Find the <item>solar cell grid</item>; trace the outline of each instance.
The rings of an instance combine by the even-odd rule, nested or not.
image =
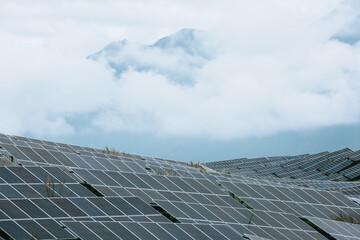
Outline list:
[[[226,225],[212,225],[212,227],[219,231],[221,233],[225,236],[230,239],[234,239],[245,240],[237,231],[235,231],[228,226]]]
[[[105,216],[107,215],[98,208],[90,202],[85,198],[72,198],[69,200],[73,203],[87,214],[87,215],[92,216]]]
[[[70,216],[73,217],[79,217],[88,216],[83,211],[67,199],[63,198],[53,198],[49,200],[53,201],[51,202],[55,204]]]
[[[25,146],[33,148],[43,149],[43,146],[41,144],[30,142],[25,143],[28,144]]]
[[[222,207],[221,209],[229,215],[239,223],[246,224],[248,224],[249,220],[250,219],[246,217],[236,210],[236,209],[228,207]]]
[[[279,232],[283,235],[288,239],[295,240],[302,240],[302,239],[290,230],[286,229],[277,229],[278,233]]]
[[[116,240],[119,239],[119,236],[116,235],[106,227],[102,224],[99,222],[83,222],[84,225],[93,231],[100,237],[108,239],[112,239]]]
[[[120,157],[110,154],[109,154],[105,156],[100,155],[102,156],[99,155],[100,158],[104,158],[109,157],[107,158],[113,159],[120,160]],[[96,156],[98,156],[98,154],[96,153],[93,154]]]
[[[125,164],[131,169],[132,169],[133,172],[140,173],[148,173],[144,170],[145,169],[136,163],[134,162],[125,161],[124,164]]]
[[[16,239],[26,239],[31,237],[31,235],[16,223],[13,221],[0,221],[0,229],[4,230],[5,232],[13,238]]]
[[[44,159],[47,163],[52,164],[58,165],[62,165],[60,161],[59,161],[46,150],[42,149],[33,148],[34,151]]]
[[[24,141],[18,140],[14,140],[13,138],[12,142],[17,146],[26,146],[27,147],[28,146],[26,142]]]
[[[14,144],[14,142],[5,136],[3,137],[0,136],[0,143],[10,144]]]
[[[277,189],[280,191],[289,198],[293,201],[296,202],[305,202],[305,200],[294,192],[293,193],[292,189],[283,187],[278,187]]]
[[[157,238],[147,230],[139,224],[134,222],[125,222],[121,224],[130,231],[134,233],[137,237],[141,239],[156,240]]]
[[[86,150],[83,150],[79,149],[81,150],[75,149],[79,154],[80,152],[80,156],[81,154],[84,159],[84,156],[92,156],[90,157],[94,156],[94,154]]]
[[[50,216],[54,218],[65,218],[70,216],[68,215],[56,205],[51,201],[48,199],[31,199],[32,202],[41,209],[45,212]]]
[[[16,199],[11,201],[18,207],[32,218],[48,218],[49,216],[43,211],[30,201],[31,200],[25,199]]]
[[[304,191],[302,189],[292,188],[291,191],[292,191],[303,199],[306,201],[304,202],[315,203],[313,204],[318,204],[320,203]]]
[[[13,173],[6,167],[4,167],[0,166],[0,175],[2,179],[8,183],[23,183],[23,181]]]
[[[250,197],[250,195],[246,192],[242,190],[236,186],[232,183],[228,182],[221,182],[219,183],[231,192],[240,197]]]
[[[205,197],[211,201],[214,205],[221,206],[228,206],[226,207],[231,206],[226,202],[222,200],[222,199],[215,195],[204,194]]]
[[[223,221],[225,222],[234,223],[237,221],[219,208],[220,207],[209,205],[205,205],[205,207],[219,218]]]
[[[158,212],[151,207],[146,203],[139,198],[137,197],[124,197],[122,198],[133,206],[143,214],[158,214]]]
[[[164,239],[175,240],[177,239],[168,232],[157,224],[155,223],[141,223],[141,227],[142,226],[151,233],[155,236],[160,239]]]
[[[151,176],[154,178],[169,190],[172,191],[182,191],[178,186],[169,180],[164,176],[156,175]]]
[[[46,163],[46,161],[31,148],[28,147],[18,146],[18,149],[25,154],[33,161],[42,163]]]
[[[11,156],[13,156],[15,159],[30,160],[27,156],[16,147],[13,145],[7,144],[3,144],[2,142],[1,146],[9,152]]]
[[[182,178],[177,177],[173,177],[169,176],[170,177],[166,177],[167,179],[171,181],[184,191],[187,192],[197,192],[197,191],[181,179]]]
[[[224,235],[210,225],[200,224],[195,224],[197,225],[193,225],[201,231],[205,233],[212,239],[224,239],[226,238],[225,235]]]
[[[62,146],[58,147],[60,146],[56,147],[58,150],[66,154],[67,153],[73,153],[76,152],[69,147],[67,146],[65,147],[60,147]]]
[[[78,166],[74,164],[73,161],[72,161],[64,154],[62,152],[49,150],[49,153],[54,156],[57,160],[61,162],[63,165],[71,167],[76,167]]]
[[[74,238],[74,235],[73,235],[63,228],[62,227],[60,224],[53,220],[52,219],[48,219],[44,220],[39,219],[35,221],[44,228],[50,233],[57,239],[63,238],[67,239]]]
[[[0,220],[9,219],[0,209]]]
[[[107,170],[112,170],[110,171],[118,170],[116,166],[110,162],[110,160],[105,158],[93,157]]]
[[[80,222],[70,221],[65,221],[62,223],[76,235],[76,236],[81,238],[82,239],[93,239],[95,240],[100,239],[98,240],[102,239],[100,238],[93,232],[88,228]]]
[[[161,190],[166,190],[166,188],[164,186],[151,176],[146,174],[136,174],[137,178],[138,177],[145,182],[154,189]]]
[[[241,235],[244,236],[247,234],[251,234],[249,235],[254,234],[250,231],[249,230],[246,226],[237,224],[229,224],[229,226]]]
[[[119,184],[114,180],[103,172],[104,171],[96,170],[88,170],[88,172],[98,179],[103,183],[108,186],[119,186]]]
[[[181,201],[181,199],[175,195],[176,194],[171,192],[165,191],[159,191],[160,194],[164,196],[167,200],[174,201]]]
[[[14,204],[8,200],[0,200],[0,210],[1,210],[8,216],[13,219],[19,219],[28,218],[30,217],[26,214],[19,208]]]
[[[270,201],[265,199],[257,199],[256,201],[270,211],[277,212],[283,212],[283,210],[276,205]]]
[[[169,223],[159,223],[159,225],[167,231],[174,236],[176,236],[177,239],[182,240],[193,240],[193,238],[189,236],[189,235],[176,225]]]
[[[284,193],[280,191],[281,190],[277,188],[272,186],[263,185],[261,186],[275,196],[277,197],[275,198],[286,201],[291,201],[291,199],[284,194]]]
[[[122,172],[127,172],[132,173],[133,171],[134,170],[130,169],[126,164],[125,165],[123,161],[115,160],[110,160],[110,162],[114,165]]]
[[[198,202],[202,204],[213,204],[209,199],[205,197],[201,194],[191,193],[189,193],[190,196]]]
[[[101,170],[105,170],[105,168],[102,164],[92,157],[90,156],[82,155],[81,158],[89,165],[94,169]]]
[[[125,214],[117,208],[112,204],[104,198],[86,198],[105,213],[110,216],[120,216]]]
[[[131,219],[131,220],[135,222],[153,222],[152,220],[145,216],[133,216],[129,218]]]
[[[132,240],[138,239],[134,234],[125,227],[119,223],[115,222],[103,222],[102,224],[105,226],[122,239],[127,240],[127,239]]]
[[[103,154],[98,152],[92,152],[92,155],[93,153],[96,157],[103,158],[109,158],[107,157],[118,159],[118,157],[113,155],[108,154],[108,155]]]
[[[25,197],[18,191],[11,186],[9,185],[0,185],[0,192],[2,195],[3,196],[10,199],[23,198]]]
[[[288,238],[286,237],[278,231],[276,229],[269,227],[263,227],[262,229],[274,239],[284,240],[288,240]]]
[[[135,185],[133,184],[127,179],[122,175],[121,174],[117,172],[108,171],[106,172],[105,173],[118,183],[120,186],[127,187],[135,188]]]
[[[137,187],[140,188],[151,189],[151,188],[148,184],[143,181],[138,177],[135,174],[131,173],[121,173],[122,177],[123,176]]]
[[[111,190],[115,192],[118,196],[133,196],[133,194],[126,189],[122,187],[111,187]]]
[[[197,192],[204,193],[213,193],[197,181],[195,179],[187,178],[183,178],[184,181],[193,188],[197,190]]]
[[[200,214],[194,209],[189,206],[188,204],[181,202],[175,202],[172,204],[182,211],[192,219],[197,220],[207,220]]]
[[[158,205],[169,213],[177,218],[188,218],[190,217],[183,212],[183,211],[178,208],[172,203],[168,201],[156,200],[157,205]]]
[[[95,195],[86,188],[83,185],[79,184],[67,184],[66,186],[73,192],[77,193],[75,194],[81,197],[92,197]]]
[[[174,196],[175,194],[182,202],[191,203],[197,203],[197,201],[188,194],[184,192],[174,192]]]
[[[43,167],[44,169],[61,182],[64,183],[77,183],[77,181],[72,177],[64,170],[59,169],[61,168],[55,167]]]
[[[92,167],[87,163],[79,156],[73,153],[64,152],[65,155],[74,163],[80,168],[87,169],[92,169]]]
[[[22,167],[8,167],[8,171],[9,169],[15,175],[23,180],[24,182],[29,183],[38,183],[42,182],[38,178],[28,171],[27,170],[26,168]]]

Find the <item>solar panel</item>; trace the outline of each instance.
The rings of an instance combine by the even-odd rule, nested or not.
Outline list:
[[[8,216],[12,219],[18,219],[29,218],[28,215],[27,215],[14,204],[15,203],[10,202],[10,200],[0,200],[0,210],[1,210]]]
[[[9,237],[9,236],[13,238],[14,239],[27,239],[31,237],[31,235],[16,223],[13,221],[0,221],[0,230],[2,230],[8,235],[6,236],[0,236],[3,237],[5,239]]]
[[[354,202],[360,195],[359,183],[348,179],[360,176],[356,172],[357,161],[348,157],[356,159],[360,151],[356,152],[346,149],[331,153],[325,152],[309,155],[285,156],[251,159],[239,159],[200,164],[206,171],[188,164],[169,160],[126,154],[112,155],[97,149],[12,136],[0,135],[0,159],[6,158],[6,161],[0,161],[0,237],[20,239],[36,238],[57,239],[77,238],[86,239],[267,239],[323,239],[323,235],[303,218],[310,220],[318,225],[328,234],[337,239],[357,239],[360,229],[348,223],[344,223],[331,219],[340,214],[347,216],[360,215],[360,205]]]
[[[142,226],[155,236],[160,239],[164,239],[175,240],[177,239],[168,232],[157,224],[155,223],[141,223]]]
[[[75,238],[75,236],[74,235],[70,233],[57,222],[55,220],[49,219],[39,219],[35,221],[44,228],[57,239],[68,239]]]
[[[69,215],[68,215],[56,205],[48,199],[31,199],[32,202],[41,209],[45,212],[50,216],[54,218],[58,218],[69,217]]]
[[[95,232],[99,237],[108,239],[112,239],[116,240],[119,239],[119,236],[116,235],[110,230],[102,224],[99,222],[84,222],[83,224],[90,229]]]
[[[93,203],[93,204],[99,208],[108,215],[111,216],[124,215],[124,213],[117,208],[112,204],[110,202],[103,198],[88,198],[89,201]]]
[[[62,210],[72,217],[76,217],[87,216],[84,212],[74,205],[70,200],[63,198],[52,198],[51,201],[55,204]]]
[[[97,235],[90,229],[88,228],[80,222],[72,221],[65,221],[62,223],[78,237],[82,239],[93,239],[95,240],[100,239],[98,240],[102,239]]]
[[[134,235],[134,234],[122,225],[120,223],[112,222],[104,222],[103,225],[105,226],[122,239],[127,239],[131,240],[134,239],[134,240],[139,238]]]
[[[133,233],[140,239],[156,240],[157,238],[143,227],[139,224],[135,222],[125,222],[121,224],[127,229]]]
[[[7,168],[5,167],[0,167],[0,175],[2,179],[9,183],[22,183],[24,182]]]
[[[90,202],[85,198],[72,198],[69,200],[73,203],[88,215],[91,216],[105,216],[107,215],[98,208]]]
[[[21,198],[25,198],[24,197],[19,191],[15,190],[12,186],[8,185],[0,185],[0,193],[4,196],[11,199]]]
[[[54,239],[54,236],[44,229],[43,227],[33,220],[17,220],[16,222],[28,232],[30,233],[33,238],[38,239]]]

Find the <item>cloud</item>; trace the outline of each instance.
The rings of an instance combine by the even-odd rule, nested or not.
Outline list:
[[[360,15],[358,15],[355,19],[338,32],[331,38],[338,40],[342,42],[347,43],[352,45],[357,43],[360,39],[360,30],[359,32],[358,27],[360,24]]]
[[[153,1],[149,2],[119,1],[83,1],[52,3],[39,1],[25,7],[20,2],[0,3],[0,53],[1,116],[0,132],[19,134],[28,132],[37,135],[73,134],[86,129],[109,132],[136,132],[175,136],[197,136],[218,139],[230,139],[266,135],[291,130],[299,130],[359,122],[360,116],[360,44],[342,42],[332,37],[357,19],[360,5],[353,1],[296,1],[291,4],[281,1],[230,1],[225,3],[202,1]],[[196,58],[177,48],[144,50],[138,46],[152,44],[162,37],[173,33],[180,29],[189,27],[204,30],[209,34],[200,41],[205,50],[216,54],[210,58]],[[141,44],[127,45],[125,53],[110,60],[119,64],[132,58],[136,60],[125,66],[117,76],[113,68],[106,66],[108,59],[99,57],[97,63],[85,57],[111,43],[125,38]],[[82,115],[90,117],[82,121],[87,125],[73,124],[69,119]],[[178,84],[180,80],[188,81],[192,84]]]
[[[218,52],[215,46],[209,46],[210,41],[207,40],[212,36],[205,32],[192,29],[183,29],[170,36],[165,37],[157,41],[151,45],[140,44],[127,41],[126,39],[108,44],[105,48],[98,52],[87,57],[88,59],[97,60],[102,59],[108,62],[109,66],[115,70],[117,79],[130,69],[139,72],[146,72],[150,71],[155,72],[164,76],[175,83],[184,84],[194,84],[196,73],[206,62],[214,58]]]

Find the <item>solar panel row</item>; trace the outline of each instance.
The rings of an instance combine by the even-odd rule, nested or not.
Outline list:
[[[318,189],[344,190],[354,193],[359,185],[355,183],[326,181],[319,179],[329,179],[321,171],[333,176],[355,167],[359,154],[348,149],[330,153],[326,152],[313,155],[307,155],[261,158],[252,160],[244,159],[227,161],[206,164],[217,170],[227,169],[231,174],[216,172],[209,168],[169,160],[104,151],[90,148],[1,134],[0,139],[1,164],[0,169],[0,237],[7,239],[26,239],[30,238],[43,239],[70,239],[74,238],[89,239],[328,239],[308,224],[310,221],[337,239],[358,239],[359,229],[352,224],[342,223],[333,220],[334,216],[341,214],[348,215],[360,214],[360,206],[338,192]],[[274,170],[283,177],[275,177]],[[288,178],[289,175],[300,177],[295,179]],[[310,160],[318,163],[306,165]],[[317,189],[308,188],[314,185]],[[304,174],[305,168],[309,175]]]

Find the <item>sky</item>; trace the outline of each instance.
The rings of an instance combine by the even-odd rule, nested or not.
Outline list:
[[[0,1],[0,132],[100,148],[107,146],[127,152],[186,161],[210,161],[242,157],[254,157],[334,151],[345,147],[360,150],[360,2],[355,0],[291,0],[220,1],[156,0],[149,1],[133,0],[93,0],[51,1],[40,0],[26,1]],[[158,40],[168,36],[171,40],[154,45]]]

